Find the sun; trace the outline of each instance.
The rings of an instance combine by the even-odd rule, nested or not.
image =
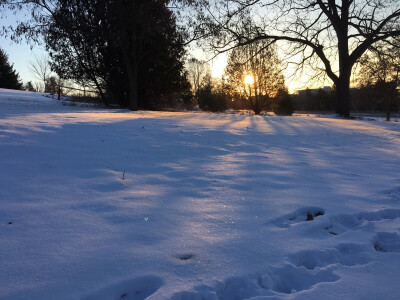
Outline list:
[[[254,77],[251,75],[246,75],[244,81],[245,84],[248,85],[252,85],[254,82]]]

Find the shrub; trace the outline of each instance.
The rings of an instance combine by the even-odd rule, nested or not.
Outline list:
[[[293,114],[294,111],[294,107],[293,102],[290,95],[288,94],[287,90],[280,90],[276,95],[274,103],[272,107],[273,112],[277,115],[289,116]]]
[[[200,109],[213,112],[221,112],[226,110],[227,108],[227,97],[225,93],[224,92],[217,89],[213,89],[212,84],[206,84],[204,87],[199,90],[198,101],[198,102]]]

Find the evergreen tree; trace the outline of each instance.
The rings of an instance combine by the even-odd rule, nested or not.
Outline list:
[[[198,97],[197,101],[199,106],[202,110],[216,112],[221,112],[227,109],[227,102],[228,94],[224,88],[224,85],[212,79],[210,74],[204,78],[203,83],[198,92]]]
[[[16,89],[18,90],[22,89],[23,84],[22,83],[19,77],[19,74],[14,70],[13,65],[10,64],[8,60],[8,56],[5,52],[4,50],[0,49],[0,88],[12,89]]]
[[[289,116],[293,114],[294,110],[294,105],[290,95],[287,89],[280,89],[277,93],[276,98],[275,96],[274,102],[272,106],[273,112],[277,115]]]
[[[49,93],[49,94],[53,95],[57,94],[59,87],[58,81],[56,77],[55,76],[51,76],[46,80],[45,89],[45,93]]]
[[[181,34],[178,29],[174,15],[167,7],[168,1],[162,0],[138,0],[134,1],[98,0],[68,0],[60,2],[53,16],[53,24],[49,26],[46,35],[46,43],[52,57],[52,67],[60,77],[77,80],[92,82],[104,100],[108,96],[119,99],[119,104],[127,106],[132,110],[156,106],[158,100],[163,96],[185,90],[190,88],[187,81],[183,63],[184,51]]]
[[[32,83],[32,81],[28,81],[23,88],[23,89],[27,91],[31,91],[36,92],[36,91]]]

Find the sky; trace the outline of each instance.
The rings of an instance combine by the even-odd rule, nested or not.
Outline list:
[[[25,84],[28,81],[36,81],[28,67],[30,61],[33,61],[36,56],[47,53],[40,47],[38,46],[31,50],[29,45],[25,44],[26,43],[16,44],[8,39],[3,38],[5,37],[0,37],[0,44],[2,49],[8,54],[9,62],[14,65],[14,69],[18,72],[21,79]]]
[[[8,55],[9,62],[14,65],[14,69],[18,72],[21,79],[25,84],[28,81],[35,81],[35,79],[28,67],[30,61],[34,60],[35,56],[46,54],[44,47],[37,45],[31,49],[31,48],[25,40],[18,44],[12,41],[9,37],[5,37],[0,35],[0,46]],[[0,27],[14,25],[17,23],[18,17],[11,13],[2,13],[0,19]]]

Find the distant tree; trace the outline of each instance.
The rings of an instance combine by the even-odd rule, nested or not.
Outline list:
[[[45,86],[45,93],[50,93],[48,94],[54,95],[58,93],[59,86],[59,82],[58,78],[54,76],[49,76],[51,77],[47,78]]]
[[[277,115],[289,116],[293,114],[294,110],[294,105],[292,101],[291,95],[289,94],[287,89],[279,89],[273,101],[272,108],[273,112]]]
[[[308,111],[313,110],[313,95],[308,87],[307,89],[298,91],[296,94],[292,95],[292,99],[294,103],[295,109],[295,110],[304,111]]]
[[[233,98],[238,98],[247,99],[248,104],[255,114],[260,114],[266,107],[268,99],[274,98],[279,90],[285,89],[284,77],[281,68],[281,62],[278,57],[276,47],[264,41],[254,43],[233,49],[229,55],[225,73],[227,80],[227,84],[230,86],[233,93]]]
[[[388,46],[382,43],[375,46],[369,53],[364,55],[360,60],[361,69],[360,67],[359,78],[362,89],[367,92],[366,98],[370,99],[383,109],[386,113],[386,120],[389,121],[391,116],[391,112],[398,111],[399,107],[400,70],[400,39]]]
[[[18,74],[10,63],[8,59],[8,56],[4,50],[0,49],[0,88],[12,89],[16,89],[18,90],[22,89],[22,85],[23,85],[20,79]]]
[[[34,77],[42,83],[42,92],[46,92],[45,90],[46,84],[52,72],[50,63],[49,59],[47,55],[44,54],[39,56],[35,56],[33,60],[28,63],[28,68],[31,72]]]
[[[333,94],[332,95],[332,90],[327,91],[325,88],[319,88],[316,94],[312,95],[313,101],[313,105],[312,110],[325,111],[334,111],[335,109],[335,98]]]
[[[31,91],[36,92],[36,91],[32,83],[32,81],[28,81],[24,86],[24,90],[29,91]]]
[[[200,109],[207,111],[216,112],[220,112],[224,111],[228,108],[227,103],[228,99],[228,95],[223,86],[211,77],[211,75],[207,75],[204,79],[203,83],[199,90],[198,98],[198,102]]]
[[[195,95],[196,100],[198,98],[200,89],[203,85],[204,81],[211,73],[211,71],[209,65],[206,61],[195,59],[197,58],[190,58],[187,63],[187,67],[189,80],[192,86],[192,90],[194,95]]]

